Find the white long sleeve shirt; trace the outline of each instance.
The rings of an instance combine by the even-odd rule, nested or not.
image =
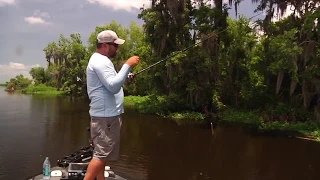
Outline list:
[[[101,117],[110,117],[118,115],[124,113],[123,105],[124,101],[124,95],[122,87],[126,80],[131,69],[129,65],[125,64],[122,66],[121,70],[117,73],[111,60],[107,57],[98,53],[95,53],[90,57],[86,71],[87,77],[87,91],[90,101],[91,99],[89,112],[90,116]]]

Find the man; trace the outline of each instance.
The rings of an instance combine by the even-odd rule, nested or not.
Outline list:
[[[91,55],[86,71],[87,75],[87,91],[90,101],[90,108],[89,113],[91,117],[90,128],[91,136],[94,146],[93,157],[88,167],[84,180],[93,180],[96,176],[98,180],[104,180],[104,170],[107,161],[112,161],[118,158],[120,142],[121,114],[124,113],[123,107],[124,95],[122,87],[126,80],[131,69],[138,64],[140,60],[138,56],[131,57],[127,60],[118,73],[116,72],[113,64],[110,59],[111,58],[115,57],[119,45],[123,44],[125,40],[119,38],[115,32],[110,30],[106,30],[99,33],[97,37],[97,51]]]

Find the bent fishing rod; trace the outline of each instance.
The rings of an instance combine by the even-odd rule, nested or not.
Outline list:
[[[169,56],[168,56],[165,58],[147,67],[141,70],[136,73],[133,73],[134,75],[135,76],[155,66],[169,59],[170,58],[171,58],[183,52],[188,50],[189,49],[194,47],[201,43],[202,43],[207,40],[211,38],[220,34],[228,29],[228,27],[224,29],[219,32],[215,33],[204,39],[196,43],[195,44],[188,47]],[[264,13],[262,12],[260,13],[259,13],[249,18],[249,20],[250,20],[255,17]]]

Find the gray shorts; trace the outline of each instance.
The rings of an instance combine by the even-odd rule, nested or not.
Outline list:
[[[117,160],[119,154],[120,144],[120,131],[122,122],[121,117],[121,115],[117,116],[111,117],[91,117],[90,130],[92,141],[94,146],[93,153],[93,158],[96,158],[100,160],[106,161],[110,161]]]

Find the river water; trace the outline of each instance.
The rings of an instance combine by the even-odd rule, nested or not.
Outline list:
[[[131,179],[144,180],[144,179],[157,180],[200,180],[204,179],[229,180],[320,180],[320,143],[282,137],[253,135],[245,129],[233,127],[216,127],[214,136],[211,135],[211,130],[207,128],[191,126],[181,126],[170,120],[151,115],[139,114],[126,107],[123,122],[121,140],[121,147],[119,160],[111,165],[113,169]],[[46,156],[50,158],[52,166],[56,164],[57,159],[69,154],[88,144],[89,133],[85,130],[89,126],[88,101],[81,99],[72,99],[65,97],[55,97],[35,95],[27,95],[5,92],[3,87],[0,87],[0,179],[22,180],[42,172],[42,164]]]

